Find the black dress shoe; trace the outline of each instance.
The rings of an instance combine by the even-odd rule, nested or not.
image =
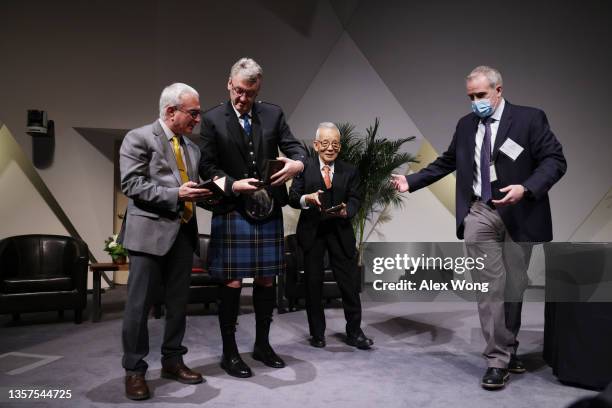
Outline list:
[[[326,346],[326,342],[324,337],[314,336],[312,336],[309,340],[310,345],[313,347],[319,348],[323,348]]]
[[[132,400],[144,400],[150,398],[150,394],[145,378],[143,374],[128,374],[125,378],[125,393],[126,397]]]
[[[201,374],[190,369],[182,363],[177,364],[172,366],[163,366],[161,372],[161,377],[174,380],[184,384],[195,384],[202,383],[204,380]]]
[[[285,367],[285,363],[274,351],[270,345],[259,346],[255,343],[254,350],[252,356],[254,359],[263,362],[267,366],[274,368],[281,368]]]
[[[363,350],[369,349],[373,344],[373,340],[366,337],[362,330],[355,334],[347,334],[346,341],[348,345],[356,347]]]
[[[221,366],[229,375],[240,378],[247,378],[252,376],[252,371],[241,358],[239,354],[235,354],[227,356],[222,355]]]
[[[510,361],[508,365],[508,371],[513,373],[520,374],[526,372],[526,368],[523,362],[514,354],[512,354],[511,357]]]
[[[484,389],[491,390],[499,389],[504,387],[509,378],[509,374],[507,369],[489,367],[486,371],[485,375],[483,376],[481,384]]]

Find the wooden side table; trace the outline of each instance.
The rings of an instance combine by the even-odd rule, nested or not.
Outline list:
[[[115,271],[119,270],[119,265],[112,263],[91,263],[89,267],[93,274],[92,308],[91,322],[96,322],[100,321],[101,317],[101,281],[103,274],[107,282],[110,280],[106,277],[105,272]]]

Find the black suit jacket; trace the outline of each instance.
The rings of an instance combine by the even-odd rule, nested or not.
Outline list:
[[[564,174],[567,166],[561,145],[551,130],[544,112],[535,108],[513,105],[506,101],[496,136],[492,159],[495,163],[497,179],[492,185],[493,199],[499,199],[506,195],[498,190],[512,184],[521,184],[531,192],[515,205],[498,208],[499,213],[513,240],[517,242],[543,242],[552,240],[552,226],[548,191]],[[407,176],[410,193],[428,185],[456,170],[456,215],[457,237],[463,240],[464,220],[469,211],[473,191],[475,144],[475,137],[480,119],[472,113],[460,119],[448,150],[429,165],[417,173]],[[514,161],[499,150],[508,137],[525,149]]]
[[[237,118],[230,101],[228,101],[205,112],[202,117],[200,141],[200,148],[202,153],[199,171],[203,179],[210,179],[215,176],[226,177],[225,191],[226,195],[222,202],[211,209],[216,213],[226,213],[242,205],[242,201],[232,192],[231,187],[234,181],[250,177],[248,164],[252,161],[246,143],[247,137]],[[303,146],[292,134],[287,124],[282,109],[276,105],[259,101],[253,104],[252,111],[252,136],[254,147],[256,166],[261,176],[265,175],[266,160],[275,159],[279,155],[278,150],[282,151],[286,156],[294,160],[305,161],[305,152]],[[287,188],[283,185],[272,188],[272,194],[275,200],[275,205],[280,206],[286,205],[288,200]]]
[[[349,257],[355,256],[356,241],[351,219],[359,210],[361,197],[358,191],[359,177],[357,169],[353,166],[337,159],[334,164],[334,173],[331,191],[325,195],[325,206],[329,207],[343,203],[347,203],[347,218],[329,218],[323,221],[321,211],[316,208],[311,208],[301,211],[296,232],[298,241],[305,252],[313,246],[317,230],[321,222],[331,223],[338,233],[345,254]],[[320,170],[319,158],[317,156],[307,160],[304,172],[293,180],[289,196],[289,204],[294,208],[301,209],[300,200],[301,196],[320,190],[326,190]]]

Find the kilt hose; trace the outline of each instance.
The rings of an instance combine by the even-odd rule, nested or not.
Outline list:
[[[226,280],[248,278],[272,277],[284,272],[285,268],[284,249],[284,234],[282,213],[279,209],[266,221],[254,221],[247,218],[237,211],[213,215],[211,223],[211,239],[208,256],[210,275],[216,278]]]

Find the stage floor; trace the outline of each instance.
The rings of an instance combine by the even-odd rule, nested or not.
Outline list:
[[[513,376],[505,390],[486,392],[479,385],[485,366],[480,354],[483,344],[475,304],[466,302],[410,302],[382,303],[364,300],[364,332],[375,340],[375,346],[369,351],[358,350],[343,344],[344,316],[337,302],[327,308],[327,348],[316,349],[309,346],[306,318],[304,310],[274,316],[271,338],[276,350],[287,362],[287,367],[279,370],[268,368],[250,357],[254,335],[254,317],[250,303],[250,290],[245,288],[237,335],[240,352],[256,374],[250,379],[239,379],[228,376],[219,366],[221,343],[216,315],[204,311],[201,305],[190,305],[185,344],[190,350],[185,359],[187,365],[203,373],[207,382],[199,385],[185,385],[160,378],[160,346],[164,320],[149,320],[151,348],[147,378],[154,397],[145,406],[173,407],[190,406],[287,408],[292,407],[360,408],[383,407],[513,407],[563,407],[582,397],[595,395],[595,392],[559,384],[541,357],[544,320],[542,302],[525,302],[519,352],[527,364],[528,373]],[[103,295],[103,317],[100,323],[72,324],[70,311],[61,322],[54,313],[24,314],[21,322],[12,323],[9,316],[0,316],[0,388],[3,394],[0,407],[32,406],[21,401],[5,399],[9,389],[48,389],[71,390],[71,400],[40,400],[37,406],[88,407],[107,407],[135,403],[124,398],[123,373],[121,366],[121,314],[125,297],[125,287],[117,287]],[[538,298],[537,290],[532,290],[531,297]]]

